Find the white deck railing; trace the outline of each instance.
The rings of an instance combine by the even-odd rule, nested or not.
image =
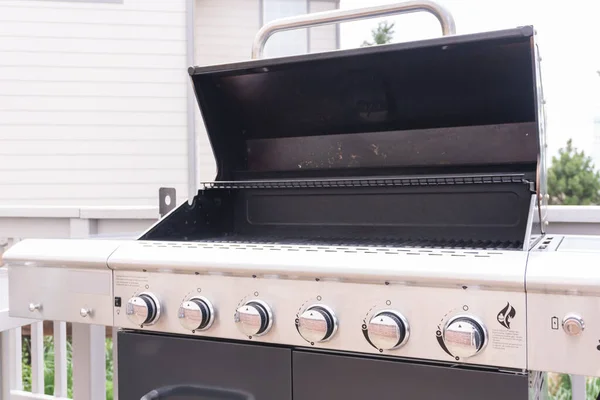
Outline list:
[[[71,333],[68,337],[68,326],[64,322],[52,321],[52,330],[44,337],[44,323],[8,317],[7,270],[0,267],[0,400],[54,400],[72,397],[78,400],[104,400],[111,397],[116,400],[118,384],[117,377],[116,330],[112,330],[112,378],[107,382],[106,358],[107,352],[105,327],[81,324],[69,325]],[[16,241],[26,238],[81,238],[93,236],[134,237],[146,229],[158,219],[158,207],[14,207],[0,206],[0,246],[9,246]],[[561,207],[551,207],[549,212],[550,222],[549,229],[550,233],[591,234],[600,234],[600,207]],[[572,376],[572,400],[586,400],[586,377]],[[52,353],[45,347],[45,341],[53,344]],[[23,362],[24,351],[29,354],[30,362]],[[53,386],[52,393],[45,395],[46,386]],[[23,340],[23,331],[29,331],[28,341]],[[30,348],[23,349],[23,343],[30,343]],[[2,243],[2,238],[7,238],[9,243]],[[46,376],[52,377],[53,382],[48,382]],[[67,382],[70,376],[73,383]]]

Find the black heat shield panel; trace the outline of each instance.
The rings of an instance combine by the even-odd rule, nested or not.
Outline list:
[[[365,171],[388,170],[402,166],[406,172],[410,169],[436,167],[445,169],[462,165],[481,171],[484,160],[490,165],[512,164],[513,170],[518,170],[518,164],[529,162],[528,157],[537,151],[535,141],[528,140],[528,136],[535,137],[536,123],[520,123],[489,126],[469,126],[457,128],[441,128],[405,131],[394,131],[295,137],[271,139],[254,139],[248,141],[247,169],[254,173],[309,171],[313,174],[320,172],[339,175],[359,168]],[[506,147],[506,142],[513,147],[505,153],[498,150]]]
[[[232,181],[266,179],[295,179],[404,175],[408,173],[447,174],[467,170],[473,173],[496,170],[535,173],[539,154],[538,101],[536,97],[533,28],[522,28],[468,35],[450,36],[414,42],[213,66],[190,68],[190,75],[217,164],[217,181]]]
[[[384,359],[361,357],[346,354],[326,353],[298,350],[293,352],[293,400],[395,400],[401,399],[412,400],[529,400],[529,383],[527,374],[495,371],[483,368],[471,369],[457,367],[453,368]]]
[[[184,241],[210,240],[268,242],[340,244],[345,241],[361,245],[388,243],[439,246],[444,244],[474,241],[488,243],[487,247],[520,248],[524,239],[532,194],[528,182],[515,182],[442,185],[357,186],[285,188],[271,187],[236,189],[214,188],[200,191],[191,206],[185,204],[148,232],[141,240]]]

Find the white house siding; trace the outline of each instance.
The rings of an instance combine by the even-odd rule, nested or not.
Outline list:
[[[265,46],[264,53],[267,58],[274,57],[289,56],[301,54],[306,54],[308,51],[308,30],[304,28],[277,32],[270,37]],[[262,0],[263,16],[263,23],[268,23],[277,19],[305,14],[309,12],[309,0]]]
[[[0,204],[95,205],[155,205],[159,186],[174,186],[182,196],[186,195],[187,170],[186,105],[187,66],[185,55],[185,0],[133,0],[0,1]]]
[[[338,29],[337,25],[333,24],[331,25],[326,25],[313,28],[309,28],[309,49],[310,53],[322,52],[336,50],[339,46]],[[313,0],[309,2],[309,12],[312,13],[333,10],[339,8],[339,1],[333,0]]]

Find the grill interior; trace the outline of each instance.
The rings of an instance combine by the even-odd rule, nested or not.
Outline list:
[[[506,175],[464,176],[437,176],[372,179],[314,180],[271,182],[215,182],[199,192],[191,205],[184,204],[141,238],[142,240],[236,242],[377,246],[500,249],[522,249],[531,199],[531,184],[522,174]]]

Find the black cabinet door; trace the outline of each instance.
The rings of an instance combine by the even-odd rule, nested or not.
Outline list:
[[[439,400],[528,400],[528,380],[526,376],[492,372],[474,371],[377,359],[371,359],[311,352],[293,351],[293,400],[331,400],[335,399],[352,400]]]
[[[207,385],[247,391],[253,394],[257,400],[291,400],[291,350],[258,345],[246,345],[238,343],[221,342],[191,338],[178,337],[129,332],[118,332],[118,350],[119,398],[125,400],[138,400],[145,394],[152,390],[163,386],[185,384]],[[183,400],[185,397],[171,397],[170,400]],[[186,396],[186,400],[195,399]]]

